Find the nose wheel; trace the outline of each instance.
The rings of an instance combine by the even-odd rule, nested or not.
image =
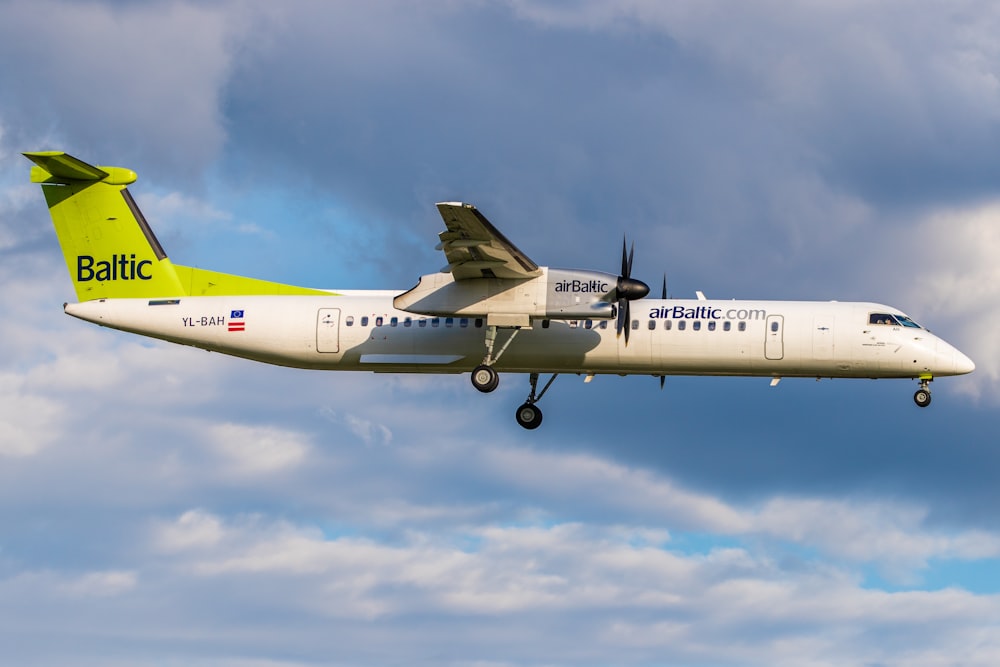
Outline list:
[[[526,429],[531,430],[538,428],[542,421],[542,411],[538,408],[536,404],[542,397],[555,380],[558,374],[553,374],[542,388],[541,392],[537,392],[537,385],[539,378],[538,372],[529,374],[530,392],[526,402],[519,407],[515,413],[515,417],[519,425]]]
[[[924,408],[930,405],[931,401],[931,393],[928,387],[930,379],[921,378],[920,383],[920,388],[914,393],[914,400],[917,406]]]
[[[516,410],[515,417],[518,424],[524,428],[530,430],[536,429],[541,424],[543,415],[540,409],[532,403],[525,403]]]

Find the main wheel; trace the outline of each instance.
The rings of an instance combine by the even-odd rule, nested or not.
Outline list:
[[[916,404],[920,407],[927,407],[931,402],[931,394],[929,390],[925,389],[918,389],[914,395],[914,400]]]
[[[531,430],[538,428],[542,421],[542,413],[540,409],[534,405],[529,403],[525,403],[518,408],[515,414],[516,419],[519,425],[526,429]]]
[[[494,391],[499,386],[499,375],[493,368],[484,364],[477,367],[471,372],[471,381],[475,388],[481,392],[486,393]]]

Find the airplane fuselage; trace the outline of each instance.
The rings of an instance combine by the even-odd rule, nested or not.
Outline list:
[[[332,291],[301,287],[176,264],[170,260],[127,188],[138,176],[127,168],[94,166],[58,150],[24,153],[34,163],[30,180],[41,185],[79,302],[63,306],[68,314],[103,326],[266,363],[309,369],[423,373],[465,373],[479,392],[495,391],[502,372],[527,373],[531,392],[514,415],[523,428],[536,429],[543,419],[537,404],[559,373],[650,375],[727,375],[772,377],[772,384],[783,377],[916,378],[920,384],[913,401],[922,408],[931,404],[929,384],[934,377],[970,373],[973,361],[896,309],[876,303],[706,300],[667,299],[665,280],[659,300],[647,298],[650,286],[632,276],[633,254],[623,240],[620,273],[541,267],[511,242],[475,206],[461,202],[440,202],[436,205],[446,229],[437,235],[448,265],[436,273],[423,274],[409,291]],[[538,391],[542,372],[553,377]]]
[[[676,375],[730,375],[791,377],[919,378],[968,373],[973,363],[951,345],[919,326],[875,323],[878,314],[900,313],[896,308],[874,303],[835,302],[644,299],[632,303],[630,339],[627,346],[609,319],[571,320],[533,319],[530,328],[500,330],[498,346],[516,330],[515,337],[495,365],[499,372]],[[105,326],[249,359],[298,368],[388,372],[464,373],[481,364],[484,353],[484,318],[421,316],[392,308],[397,291],[332,292],[329,296],[243,296],[97,300],[65,305],[67,314]]]

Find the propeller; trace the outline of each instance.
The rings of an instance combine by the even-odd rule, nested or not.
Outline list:
[[[624,330],[626,346],[628,343],[631,326],[630,307],[630,301],[645,297],[651,289],[644,282],[631,278],[631,274],[634,252],[634,241],[627,253],[625,240],[623,239],[621,274],[618,278],[615,293],[617,301],[617,316],[616,330],[619,337]]]
[[[662,300],[667,300],[667,290],[666,277],[664,272],[663,277],[661,295]],[[664,388],[665,384],[665,375],[659,375],[659,381],[661,392]]]

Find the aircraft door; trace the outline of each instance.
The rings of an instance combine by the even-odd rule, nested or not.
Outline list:
[[[813,359],[822,361],[831,360],[834,355],[834,341],[833,334],[835,317],[831,314],[824,314],[814,317],[813,350]]]
[[[766,322],[765,358],[769,360],[781,360],[783,357],[783,315],[768,315]]]
[[[320,308],[317,315],[316,336],[316,351],[322,353],[335,353],[339,352],[339,332],[340,308]]]

